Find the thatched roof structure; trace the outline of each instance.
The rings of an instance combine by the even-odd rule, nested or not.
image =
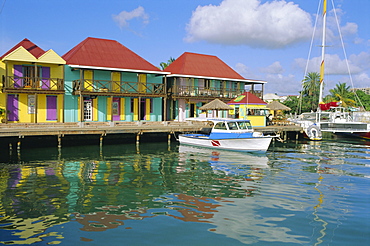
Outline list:
[[[290,110],[292,109],[282,104],[278,101],[273,101],[266,106],[266,107],[270,109],[271,110],[275,110],[273,111],[280,110]]]
[[[232,110],[233,108],[227,104],[218,99],[214,99],[214,100],[204,105],[199,108],[201,110]]]

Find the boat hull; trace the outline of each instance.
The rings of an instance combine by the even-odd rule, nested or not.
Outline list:
[[[359,138],[366,139],[370,139],[370,132],[336,132],[335,134],[340,136],[352,138]]]
[[[183,134],[179,136],[179,142],[182,144],[205,147],[209,148],[218,149],[237,151],[248,152],[266,152],[270,144],[273,137],[267,136],[260,137],[242,138],[218,139],[210,139],[209,137],[199,134]]]

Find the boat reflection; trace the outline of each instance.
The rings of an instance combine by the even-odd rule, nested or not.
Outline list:
[[[253,171],[256,171],[260,169],[269,168],[268,164],[269,160],[265,154],[256,154],[240,152],[218,150],[214,150],[205,148],[195,147],[184,145],[179,145],[179,158],[184,161],[188,159],[197,159],[203,162],[209,162],[212,168],[216,174],[218,173],[226,175],[243,176],[253,177]]]

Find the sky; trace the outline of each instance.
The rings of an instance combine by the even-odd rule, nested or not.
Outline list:
[[[103,1],[93,0],[0,0],[0,56],[26,37],[45,51],[51,49],[61,56],[88,37],[102,38],[116,40],[154,65],[158,67],[161,62],[166,62],[171,58],[178,58],[184,51],[217,56],[246,79],[263,80],[267,82],[264,88],[264,93],[275,93],[280,96],[291,95],[298,95],[302,87],[302,82],[307,72],[319,72],[321,60],[322,12],[322,0],[164,0],[107,0]],[[325,94],[339,83],[345,83],[351,87],[359,88],[370,87],[370,19],[368,13],[370,6],[370,0],[327,0],[328,6],[325,57]]]

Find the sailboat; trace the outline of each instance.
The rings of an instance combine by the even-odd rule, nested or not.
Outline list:
[[[366,114],[358,114],[351,112],[347,112],[344,107],[340,107],[340,102],[333,102],[325,104],[323,102],[324,69],[326,38],[326,20],[327,0],[323,0],[323,24],[321,60],[320,75],[320,82],[319,105],[316,113],[303,113],[296,119],[290,120],[300,125],[303,129],[307,137],[311,140],[322,140],[322,132],[329,132],[334,134],[347,135],[361,137],[370,138],[370,115],[366,117]]]

